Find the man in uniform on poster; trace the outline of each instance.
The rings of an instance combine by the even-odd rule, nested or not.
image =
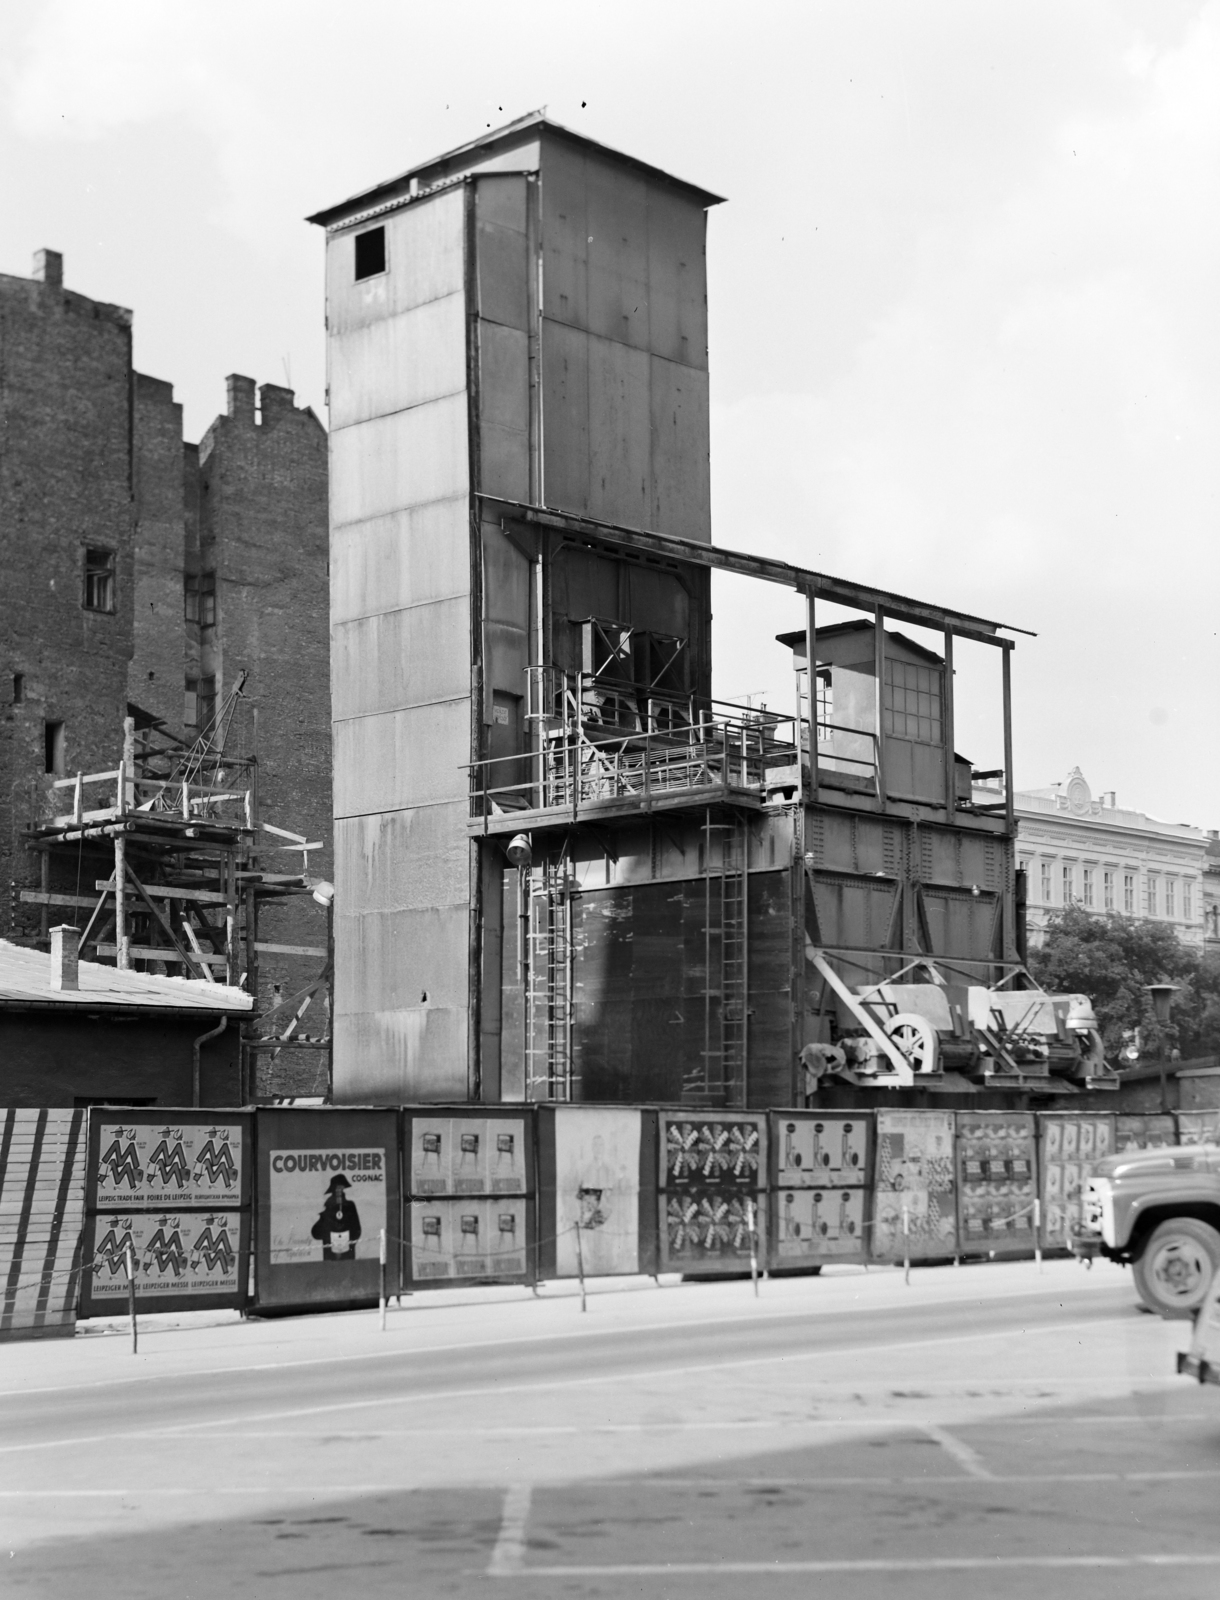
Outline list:
[[[323,1244],[323,1261],[355,1260],[355,1243],[361,1236],[361,1225],[355,1205],[347,1199],[346,1192],[350,1186],[346,1177],[340,1172],[331,1177],[324,1207],[311,1230],[311,1236]]]

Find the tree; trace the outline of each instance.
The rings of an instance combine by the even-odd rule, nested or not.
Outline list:
[[[1178,1048],[1184,1058],[1220,1050],[1220,961],[1182,943],[1171,926],[1112,914],[1098,915],[1072,906],[1050,917],[1041,947],[1031,952],[1029,967],[1036,979],[1051,993],[1085,993],[1093,1002],[1109,1059],[1117,1059],[1124,1030],[1140,1028],[1143,1055],[1154,1058]],[[1178,985],[1167,1026],[1157,1023],[1146,985],[1167,981]]]

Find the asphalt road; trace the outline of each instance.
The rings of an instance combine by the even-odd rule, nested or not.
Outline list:
[[[0,1594],[210,1600],[212,1596],[387,1597],[733,1596],[867,1600],[877,1597],[1205,1597],[1220,1593],[1220,1394],[1171,1375],[1183,1329],[1137,1313],[1125,1277],[1083,1274],[1073,1262],[916,1271],[909,1288],[892,1272],[773,1283],[682,1286],[592,1297],[586,1316],[573,1300],[465,1300],[442,1311],[416,1304],[392,1315],[385,1335],[369,1314],[147,1334],[140,1359],[129,1358],[122,1334],[0,1355]]]

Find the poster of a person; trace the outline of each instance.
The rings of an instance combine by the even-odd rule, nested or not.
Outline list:
[[[322,1243],[323,1260],[352,1260],[355,1256],[355,1246],[361,1235],[361,1225],[357,1208],[346,1196],[350,1186],[346,1177],[340,1172],[331,1178],[323,1208],[311,1230],[312,1237]]]

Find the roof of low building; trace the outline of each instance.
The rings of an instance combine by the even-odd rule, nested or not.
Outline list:
[[[62,990],[51,988],[52,958],[49,954],[0,939],[0,1008],[15,1006],[46,1008],[139,1010],[209,1014],[246,1014],[253,1010],[253,997],[236,987],[185,978],[160,976],[81,960],[78,967],[78,990]]]

